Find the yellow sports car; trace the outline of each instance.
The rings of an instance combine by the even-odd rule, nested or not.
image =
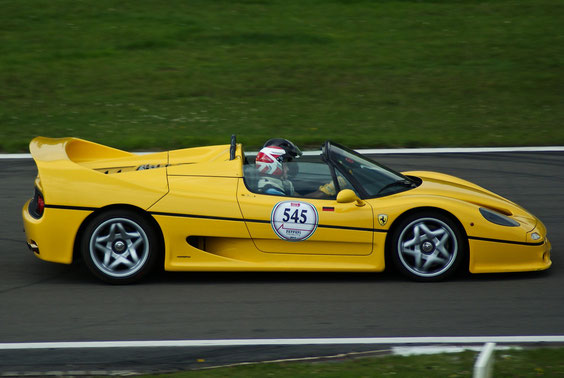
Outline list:
[[[92,273],[104,281],[115,284],[136,282],[160,264],[167,271],[381,271],[391,264],[408,277],[420,281],[435,281],[447,278],[460,268],[476,273],[544,270],[549,268],[551,247],[543,223],[515,203],[467,181],[444,174],[422,171],[397,173],[341,145],[327,141],[319,152],[284,160],[276,154],[281,146],[269,146],[251,160],[232,136],[231,144],[185,149],[141,155],[130,153],[76,138],[52,139],[38,136],[29,145],[38,169],[34,197],[23,206],[23,218],[28,246],[39,259],[67,264],[81,258]],[[274,183],[290,191],[278,192],[264,183]]]

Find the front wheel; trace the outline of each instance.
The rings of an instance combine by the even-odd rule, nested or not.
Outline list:
[[[126,210],[112,210],[100,214],[90,221],[83,232],[80,247],[82,256],[89,270],[97,277],[106,282],[114,284],[128,284],[139,280],[152,270],[157,260],[158,250],[158,239],[154,228],[146,219],[134,212]]]
[[[401,273],[414,280],[421,281],[437,281],[445,279],[453,274],[458,268],[466,253],[466,242],[457,224],[449,217],[441,213],[428,211],[411,215],[401,221],[395,229],[392,240],[391,249],[394,264]]]

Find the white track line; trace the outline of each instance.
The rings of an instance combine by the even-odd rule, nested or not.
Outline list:
[[[535,146],[531,147],[471,147],[467,148],[463,147],[457,148],[415,148],[393,149],[357,149],[356,152],[363,154],[377,155],[394,154],[442,154],[465,153],[499,153],[522,152],[564,152],[564,146]],[[319,155],[322,151],[319,150],[315,151],[304,151],[304,155],[309,156]],[[250,156],[257,155],[256,151],[247,152],[246,150],[245,154]]]
[[[31,154],[27,154],[21,153],[19,154],[0,154],[0,159],[29,159],[31,158]]]
[[[394,149],[358,149],[356,151],[362,154],[432,154],[455,153],[496,153],[519,152],[564,152],[564,146],[540,146],[536,147],[483,147],[461,148],[416,148]],[[5,159],[31,159],[31,154],[19,153],[21,154],[0,154],[0,160]],[[320,153],[317,151],[305,151],[304,155],[316,155]],[[142,155],[149,154],[152,152],[140,152],[137,154]],[[248,155],[256,155],[257,152],[247,152]]]
[[[321,345],[358,345],[362,344],[383,345],[405,345],[456,344],[460,345],[475,344],[481,344],[489,342],[517,344],[534,343],[564,343],[564,335],[554,335],[550,336],[486,336],[464,337],[408,337],[360,338],[310,338],[288,339],[233,339],[201,340],[158,340],[136,341],[97,341],[75,342],[35,342],[13,343],[0,343],[0,350],[45,349],[112,348],[176,347],[213,347],[244,346]]]
[[[535,147],[483,147],[461,148],[425,148],[391,149],[362,149],[357,151],[363,154],[426,154],[449,153],[496,153],[519,152],[564,152],[564,146],[539,146]]]

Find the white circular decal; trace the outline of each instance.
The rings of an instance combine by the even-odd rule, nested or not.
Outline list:
[[[276,204],[272,210],[271,219],[271,224],[274,231],[281,239],[291,241],[303,241],[310,237],[315,231],[318,225],[318,214],[316,208],[309,203],[296,201],[284,201]]]

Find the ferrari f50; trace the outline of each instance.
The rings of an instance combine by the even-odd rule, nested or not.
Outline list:
[[[336,271],[379,272],[392,265],[409,278],[420,281],[443,280],[461,268],[474,273],[533,271],[549,269],[551,246],[542,222],[518,205],[473,183],[448,175],[426,171],[396,172],[336,143],[326,142],[319,153],[284,162],[291,175],[291,193],[265,191],[260,183],[269,182],[262,165],[246,156],[241,145],[232,138],[231,144],[177,150],[138,155],[76,138],[54,139],[39,137],[30,142],[30,150],[38,169],[34,196],[23,206],[23,219],[28,246],[38,258],[67,265],[80,258],[97,278],[115,285],[139,281],[158,265],[169,271]]]

